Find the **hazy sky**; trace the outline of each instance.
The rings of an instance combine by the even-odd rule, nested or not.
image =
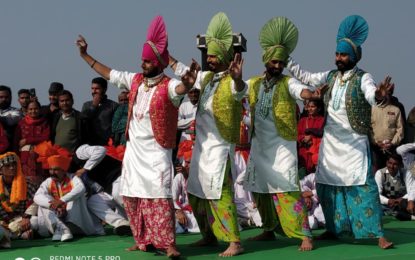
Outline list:
[[[225,12],[231,21],[234,32],[242,32],[248,40],[248,51],[245,55],[244,78],[262,73],[264,69],[261,59],[261,51],[258,41],[258,34],[262,26],[271,18],[277,16],[286,16],[295,23],[299,30],[299,42],[292,56],[306,69],[313,72],[324,71],[335,68],[334,63],[335,42],[338,26],[342,19],[351,14],[359,14],[367,20],[369,25],[369,36],[363,46],[363,57],[358,66],[374,75],[377,82],[381,81],[387,74],[391,75],[396,86],[395,94],[406,107],[407,113],[415,104],[413,100],[415,87],[413,74],[415,38],[413,26],[415,25],[415,1],[395,0],[350,0],[346,1],[328,0],[312,0],[271,1],[253,0],[249,1],[237,0],[218,1],[187,0],[163,1],[159,0],[143,1],[102,0],[98,1],[76,0],[67,1],[51,0],[1,1],[0,8],[0,84],[11,86],[13,93],[13,104],[17,106],[17,91],[21,88],[36,88],[41,104],[48,104],[47,91],[51,81],[60,81],[75,95],[75,106],[79,109],[84,101],[91,100],[90,89],[90,80],[97,76],[79,56],[78,51],[74,43],[78,34],[84,35],[89,44],[89,53],[98,60],[112,68],[134,72],[139,71],[142,44],[145,40],[147,26],[155,15],[162,15],[166,21],[169,38],[169,50],[177,58],[188,64],[192,57],[200,61],[200,53],[196,46],[195,35],[205,33],[211,17],[219,11]],[[115,100],[119,90],[112,86],[107,94]]]

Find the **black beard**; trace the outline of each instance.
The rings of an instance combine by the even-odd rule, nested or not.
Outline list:
[[[336,65],[339,71],[343,72],[353,69],[353,67],[357,64],[353,63],[349,63],[345,64],[344,62],[340,61],[336,61]]]

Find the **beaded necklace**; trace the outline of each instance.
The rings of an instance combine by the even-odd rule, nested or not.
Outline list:
[[[264,87],[264,90],[261,96],[260,105],[258,112],[262,119],[266,118],[269,112],[269,111],[272,107],[272,101],[273,91],[270,91],[274,88],[273,87],[280,77],[274,78],[276,77],[271,78],[268,82],[264,75],[263,83]]]
[[[143,119],[150,100],[151,95],[152,93],[153,87],[159,84],[165,75],[162,73],[157,76],[152,78],[144,78],[143,81],[144,86],[143,91],[138,91],[136,100],[138,101],[137,103],[137,107],[135,113],[135,117],[139,120]]]
[[[356,75],[357,67],[355,67],[346,78],[342,76],[340,71],[338,71],[335,77],[337,78],[338,77],[340,82],[339,83],[338,87],[336,89],[333,100],[333,104],[332,106],[335,111],[337,111],[340,107],[341,100],[345,92],[347,87],[346,86],[349,81]]]
[[[206,104],[210,96],[210,94],[214,87],[217,82],[218,82],[228,75],[228,71],[226,71],[222,73],[218,73],[214,74],[214,75],[209,83],[205,88],[200,99],[200,106],[198,110],[198,112],[202,114],[203,113],[206,111]]]

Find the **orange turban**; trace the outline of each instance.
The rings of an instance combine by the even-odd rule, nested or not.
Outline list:
[[[47,161],[49,166],[49,168],[60,168],[66,171],[68,170],[72,159],[62,155],[54,155],[49,157],[48,157]]]

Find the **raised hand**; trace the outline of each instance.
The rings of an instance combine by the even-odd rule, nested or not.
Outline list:
[[[194,85],[195,82],[197,77],[197,73],[199,72],[201,68],[199,64],[193,59],[189,69],[181,78],[182,83],[187,87],[190,88]]]
[[[389,96],[393,93],[394,87],[394,83],[391,82],[391,78],[392,79],[390,76],[386,76],[384,80],[377,86],[377,89],[375,93],[376,97],[376,99],[381,100]]]
[[[244,60],[241,58],[241,54],[240,53],[236,53],[234,57],[233,62],[232,60],[228,69],[229,73],[233,80],[242,80],[242,69]]]
[[[82,35],[78,35],[78,39],[76,40],[76,44],[78,47],[81,55],[83,55],[87,53],[87,49],[88,45],[85,39]]]

